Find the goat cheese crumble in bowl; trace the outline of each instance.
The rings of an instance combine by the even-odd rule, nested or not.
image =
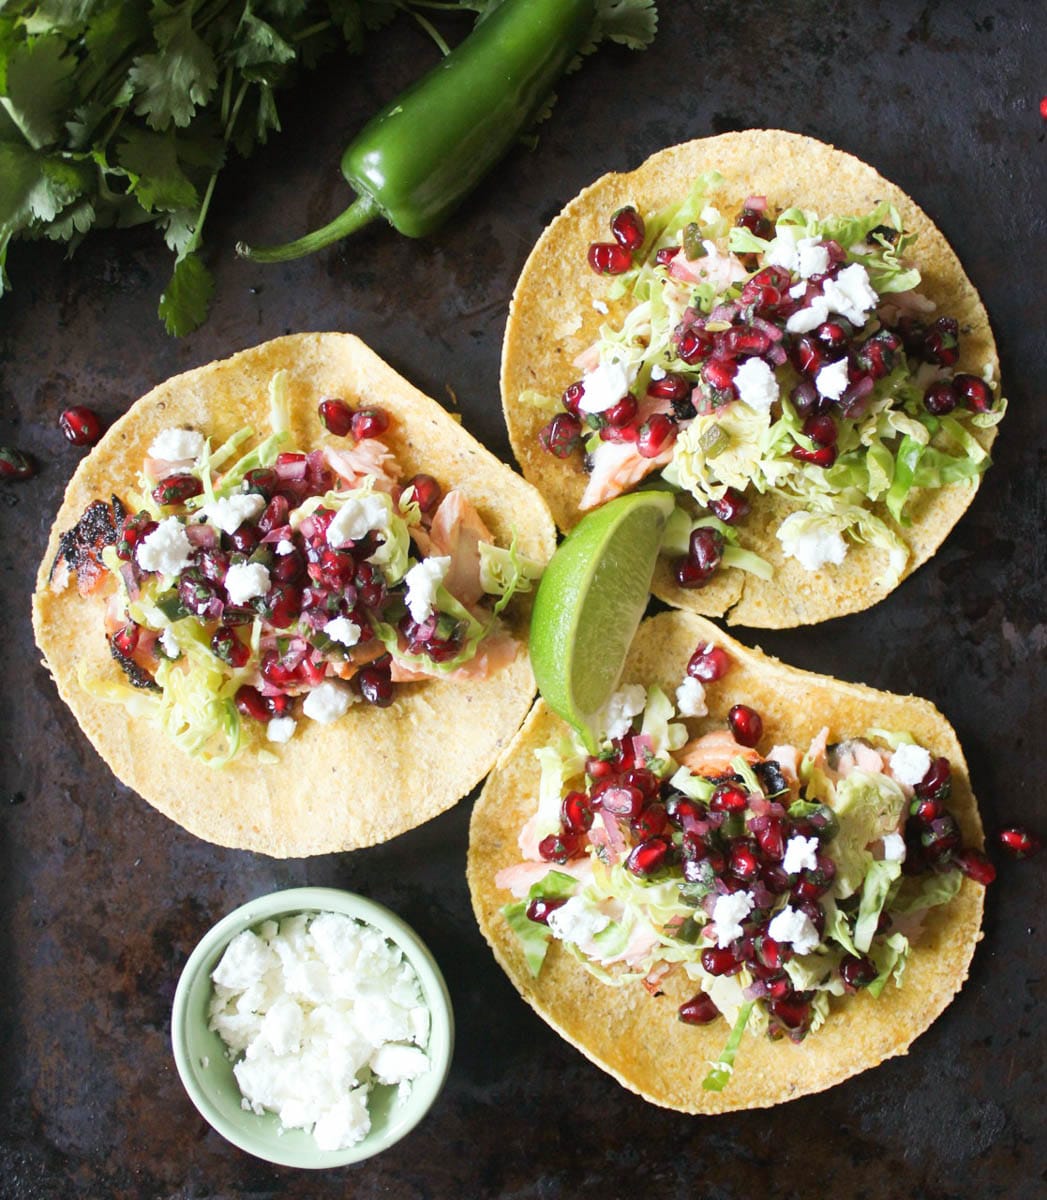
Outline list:
[[[226,916],[205,935],[188,959],[176,990],[172,1016],[172,1043],[178,1072],[193,1104],[219,1135],[253,1156],[285,1166],[324,1169],[360,1162],[392,1146],[423,1119],[444,1085],[453,1049],[453,1013],[444,979],[430,952],[409,926],[379,903],[335,888],[303,888],[277,892],[249,902]]]

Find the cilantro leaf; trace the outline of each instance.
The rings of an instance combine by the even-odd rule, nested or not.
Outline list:
[[[154,32],[160,52],[137,56],[129,72],[129,81],[137,97],[135,113],[145,116],[148,125],[158,131],[165,131],[172,123],[183,128],[190,123],[199,105],[206,104],[214,93],[218,79],[214,54],[192,27],[192,6],[188,4],[157,21]],[[165,11],[168,7],[157,0],[156,10]]]
[[[179,166],[175,143],[171,136],[140,129],[131,129],[123,137],[116,150],[116,160],[130,175],[134,192],[142,206],[147,212],[166,211],[195,207],[200,201],[195,187]]]
[[[57,34],[39,36],[15,46],[8,56],[6,66],[6,95],[0,97],[0,101],[31,147],[38,150],[58,141],[63,125],[63,119],[76,93],[73,75],[76,68],[76,59],[66,53],[66,40]]]
[[[191,332],[202,324],[206,317],[214,288],[214,281],[210,272],[196,253],[191,253],[177,260],[173,275],[159,301],[158,314],[164,322],[167,332],[175,336],[183,336]]]

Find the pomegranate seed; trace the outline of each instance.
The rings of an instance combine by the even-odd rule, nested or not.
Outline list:
[[[693,385],[685,376],[675,373],[668,373],[660,380],[651,380],[648,389],[648,395],[657,398],[678,402],[689,398]]]
[[[142,511],[135,515],[126,517],[121,530],[120,538],[116,547],[117,556],[124,561],[130,561],[134,554],[135,546],[158,527],[158,523],[152,519],[149,513]]]
[[[955,409],[959,401],[959,394],[951,381],[942,380],[930,384],[926,390],[923,399],[924,406],[933,416],[944,416]]]
[[[702,330],[697,330],[690,328],[685,330],[676,337],[678,355],[681,360],[689,364],[707,359],[713,348],[713,340],[711,335]]]
[[[802,335],[795,343],[792,348],[791,357],[795,367],[801,374],[814,375],[826,361],[826,356],[823,346],[815,339],[807,335]]]
[[[659,870],[666,862],[670,848],[670,843],[664,839],[657,837],[653,837],[632,848],[626,860],[626,867],[633,873],[642,877],[650,876]]]
[[[733,380],[739,365],[731,359],[709,359],[703,365],[701,370],[702,378],[712,387],[718,391],[725,392],[733,390]]]
[[[850,323],[838,318],[838,320],[828,321],[817,327],[814,333],[816,339],[829,351],[838,351],[847,347],[854,331]]]
[[[679,247],[673,246],[659,248],[656,252],[655,257],[656,264],[660,266],[667,266],[675,258],[679,251]]]
[[[580,404],[584,394],[584,382],[576,381],[568,386],[562,394],[561,401],[566,411],[576,417],[580,417]]]
[[[616,427],[622,427],[633,421],[637,414],[638,408],[637,398],[630,393],[627,394],[610,407],[604,411],[602,415],[609,424]]]
[[[756,711],[746,705],[736,704],[730,710],[728,716],[728,722],[734,737],[742,746],[753,747],[759,742],[763,732],[763,724],[762,719]]]
[[[76,446],[88,446],[96,443],[101,435],[101,423],[96,413],[84,406],[73,406],[63,411],[59,418],[60,429],[69,442]]]
[[[528,905],[525,911],[527,918],[533,922],[541,924],[548,925],[549,914],[566,904],[567,897],[535,897]]]
[[[394,688],[389,666],[371,664],[360,669],[355,677],[355,682],[361,696],[366,702],[376,707],[387,707],[392,703],[394,696]]]
[[[642,246],[645,236],[645,224],[643,219],[633,206],[625,206],[614,213],[610,222],[610,227],[612,234],[619,245],[630,251],[638,250]]]
[[[934,799],[923,799],[915,798],[910,807],[910,812],[920,823],[928,826],[942,815],[945,810],[940,802]]]
[[[690,558],[677,559],[673,566],[674,578],[679,586],[688,589],[695,589],[703,587],[709,583],[715,572],[706,571],[701,568]]]
[[[578,855],[580,851],[580,839],[574,835],[562,833],[545,836],[539,844],[538,851],[542,860],[563,863]]]
[[[278,466],[305,463],[308,457],[303,453],[297,452],[281,452],[277,454],[276,463]]]
[[[269,623],[278,629],[288,628],[300,616],[302,599],[300,590],[289,583],[277,583],[266,595],[264,601],[264,614]]]
[[[248,471],[245,475],[243,481],[245,493],[261,494],[268,500],[279,487],[280,480],[275,470],[268,468],[259,468]]]
[[[228,554],[216,548],[208,548],[200,551],[197,561],[197,567],[202,575],[207,579],[215,583],[223,584],[230,565]]]
[[[685,1024],[698,1025],[708,1024],[720,1016],[719,1011],[710,997],[706,993],[700,992],[679,1006],[678,1013],[679,1020]]]
[[[211,640],[210,647],[215,656],[236,669],[244,667],[250,659],[250,648],[240,640],[234,630],[227,625],[221,625],[215,632]]]
[[[589,757],[586,762],[585,770],[587,775],[594,780],[600,780],[607,779],[615,773],[614,767],[612,763],[606,759],[595,757]]]
[[[994,398],[992,390],[985,380],[975,375],[962,373],[955,376],[952,381],[960,399],[967,408],[976,412],[988,412],[992,410],[994,402]]]
[[[829,446],[835,444],[838,434],[836,424],[832,417],[827,414],[813,414],[806,419],[803,428],[803,433],[820,446]]]
[[[644,458],[655,458],[665,451],[675,441],[677,434],[677,425],[667,414],[657,413],[649,417],[640,427],[636,441],[637,452]]]
[[[266,700],[256,688],[245,684],[237,690],[235,697],[235,704],[240,713],[257,721],[264,722],[268,720],[270,713]]]
[[[730,668],[730,657],[723,648],[708,644],[703,647],[697,648],[687,663],[686,674],[705,682],[714,682],[722,678]]]
[[[794,458],[824,468],[832,466],[837,456],[837,450],[835,445],[824,445],[813,451],[809,451],[798,445],[793,447],[791,453]]]
[[[689,540],[689,558],[703,571],[710,574],[720,566],[725,542],[724,536],[716,529],[708,526],[699,526],[691,532]]]
[[[718,976],[735,973],[739,970],[741,965],[730,948],[708,947],[701,952],[700,958],[702,967],[709,975]]]
[[[898,354],[902,347],[902,340],[894,331],[883,329],[871,336],[858,350],[857,363],[860,370],[872,376],[874,380],[883,378],[893,370],[896,364]]]
[[[543,449],[559,458],[568,458],[581,444],[581,421],[568,413],[559,413],[539,431],[539,442]]]
[[[351,432],[356,440],[361,440],[379,437],[388,430],[390,423],[389,414],[383,409],[379,407],[360,408],[352,414],[351,423]]]
[[[732,487],[728,487],[722,497],[709,501],[709,509],[715,516],[726,524],[733,525],[745,518],[750,513],[750,505],[743,493]]]
[[[951,767],[948,759],[944,757],[938,757],[933,760],[931,766],[921,781],[915,785],[914,792],[921,798],[943,801],[949,798],[951,790]]]
[[[601,440],[616,443],[636,443],[639,431],[636,425],[627,425],[618,427],[605,423],[599,430],[599,436]]]
[[[995,880],[997,871],[995,867],[984,853],[972,848],[963,848],[953,855],[952,861],[963,873],[977,883],[983,886],[987,886]]]
[[[764,934],[756,940],[756,958],[762,966],[773,971],[779,971],[791,952],[790,948]]]
[[[660,837],[665,831],[668,825],[667,809],[661,804],[656,802],[651,804],[640,813],[631,823],[631,831],[636,838],[642,841],[652,838]]]
[[[788,976],[783,976],[768,982],[768,1000],[782,1000],[790,994],[792,985]]]
[[[785,834],[783,822],[778,818],[772,818],[754,835],[761,850],[766,858],[777,862],[783,858],[785,849]]]
[[[406,489],[413,489],[413,499],[418,505],[422,513],[427,514],[434,512],[442,498],[442,490],[439,483],[431,475],[420,473],[412,477],[406,485]]]
[[[824,398],[820,396],[814,383],[809,380],[803,380],[793,388],[790,394],[790,399],[799,417],[805,417],[813,412],[823,411],[829,402]]]
[[[229,536],[230,543],[235,550],[245,554],[250,554],[261,543],[261,535],[256,526],[244,523]]]
[[[1039,835],[1027,829],[1020,827],[1009,827],[999,831],[998,840],[1005,850],[1016,859],[1024,859],[1039,853],[1043,844]]]
[[[746,881],[752,880],[757,874],[759,865],[755,855],[750,847],[743,843],[735,843],[731,848],[729,855],[728,868],[737,878]]]
[[[297,670],[297,676],[305,683],[312,687],[316,687],[323,682],[326,672],[326,666],[323,661],[317,662],[307,656],[300,664]]]
[[[331,398],[322,400],[318,406],[318,414],[325,428],[331,433],[337,436],[346,436],[352,428],[353,409],[341,399]]]
[[[1047,95],[1041,98],[1039,105],[1039,113],[1043,119],[1047,120]]]
[[[194,475],[170,475],[152,489],[152,499],[165,508],[173,504],[183,504],[193,496],[199,496],[204,489],[202,482]]]
[[[949,317],[943,317],[938,319],[926,333],[923,340],[923,354],[927,361],[945,366],[955,365],[959,356],[959,328],[956,319]]]
[[[31,459],[14,447],[0,446],[0,479],[21,480],[31,477],[35,472],[35,468]]]
[[[610,243],[602,242],[594,242],[589,246],[587,258],[590,267],[597,274],[619,275],[629,270],[632,265],[632,254],[628,248],[615,242]]]
[[[629,786],[612,783],[608,788],[599,791],[600,804],[603,809],[615,816],[630,820],[638,816],[642,810],[644,801],[643,793],[638,788]],[[597,797],[597,788],[592,793],[594,801]]]
[[[733,784],[721,784],[715,790],[709,802],[709,809],[714,812],[727,812],[736,813],[744,811],[748,804],[748,794]]]
[[[952,814],[946,812],[930,824],[920,835],[920,843],[927,858],[934,863],[944,859],[961,846],[961,836],[959,828]]]
[[[573,834],[579,834],[585,832],[592,826],[594,817],[593,812],[587,797],[583,792],[571,791],[563,799],[561,806],[561,822],[566,831]]]
[[[793,994],[770,1000],[769,1008],[772,1015],[788,1030],[795,1032],[801,1031],[809,1022],[811,1013],[810,1004]]]
[[[113,647],[125,658],[129,658],[134,652],[138,644],[140,633],[140,627],[133,621],[123,627],[114,634],[112,640]]]
[[[761,880],[771,893],[780,895],[790,891],[791,887],[791,879],[776,861],[764,865],[761,870]]]
[[[218,585],[213,581],[206,579],[201,571],[190,569],[180,577],[178,585],[178,594],[181,604],[193,615],[205,617],[211,616],[216,604],[220,605],[218,598]]]
[[[763,211],[758,211],[744,207],[735,222],[736,226],[744,227],[758,237],[768,239],[772,236],[773,228],[770,221]]]
[[[646,801],[652,801],[658,796],[661,786],[661,781],[653,771],[643,767],[633,767],[624,772],[623,781],[626,785],[639,789]]]
[[[684,795],[673,795],[668,800],[665,807],[668,820],[681,828],[687,823],[702,820],[704,815],[702,808],[694,801]]]
[[[258,521],[258,529],[263,534],[267,534],[276,529],[280,529],[288,523],[290,514],[290,502],[284,494],[276,494],[268,502]]]

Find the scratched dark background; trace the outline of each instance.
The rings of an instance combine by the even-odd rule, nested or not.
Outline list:
[[[331,217],[348,198],[336,168],[342,147],[367,116],[434,58],[430,45],[406,20],[358,60],[330,62],[283,105],[285,133],[254,159],[225,171],[206,235],[219,289],[210,322],[182,342],[167,338],[152,314],[169,265],[160,241],[143,232],[92,236],[70,262],[54,246],[15,247],[9,267],[16,291],[0,303],[0,442],[18,444],[41,464],[36,479],[0,486],[0,610],[4,613],[0,856],[0,1197],[189,1200],[358,1197],[685,1198],[1030,1197],[1045,1195],[1044,857],[1023,865],[1004,861],[988,899],[984,938],[963,993],[909,1054],[827,1092],[768,1111],[700,1119],[662,1111],[626,1092],[552,1032],[516,996],[475,929],[463,873],[470,802],[379,849],[286,863],[205,845],[166,820],[112,778],[56,696],[31,640],[28,597],[51,519],[79,456],[55,427],[63,406],[85,402],[112,420],[157,380],[289,330],[352,329],[431,396],[456,400],[468,429],[507,456],[496,385],[500,346],[511,286],[538,231],[578,189],[606,170],[632,167],[664,144],[721,131],[774,125],[824,138],[869,160],[923,204],[957,249],[993,317],[1011,407],[985,487],[939,554],[876,610],[806,630],[741,635],[804,667],[934,699],[960,731],[988,829],[1018,819],[1047,831],[1043,669],[1045,320],[1043,303],[1047,125],[1037,109],[1047,86],[1044,5],[1024,0],[661,1],[661,35],[647,54],[605,48],[565,83],[535,151],[516,151],[440,235],[416,244],[381,227],[295,265],[261,268],[235,260],[237,237],[277,240]],[[169,1050],[169,1007],[181,964],[208,925],[250,896],[298,884],[334,884],[378,898],[414,924],[444,966],[456,1009],[460,1039],[446,1090],[426,1121],[397,1149],[357,1167],[313,1176],[267,1165],[229,1146],[198,1117],[180,1086]]]

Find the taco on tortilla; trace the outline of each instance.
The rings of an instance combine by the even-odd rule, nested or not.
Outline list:
[[[539,493],[477,444],[445,410],[412,387],[355,337],[341,333],[284,337],[166,381],[140,400],[113,426],[75,472],[54,525],[32,603],[35,634],[59,691],[92,743],[120,779],[181,825],[207,840],[283,857],[373,845],[447,810],[482,778],[524,718],[535,690],[525,649],[528,591],[554,547],[555,529]]]
[[[656,154],[631,173],[605,175],[566,206],[536,243],[515,290],[503,349],[502,396],[511,442],[525,476],[543,492],[561,529],[572,528],[583,512],[632,487],[669,486],[680,497],[653,590],[675,606],[761,628],[806,624],[869,607],[931,556],[974,497],[1005,403],[998,390],[998,360],[986,313],[950,246],[917,204],[868,165],[828,145],[791,133],[765,129],[696,140]]]
[[[630,651],[621,686],[605,708],[600,752],[593,756],[540,699],[478,799],[471,819],[468,879],[479,925],[515,987],[550,1025],[624,1085],[663,1107],[703,1113],[767,1106],[828,1087],[906,1050],[943,1010],[964,982],[979,933],[985,888],[995,871],[981,852],[982,826],[956,735],[932,704],[800,671],[738,644],[698,615],[675,611],[645,621]]]

